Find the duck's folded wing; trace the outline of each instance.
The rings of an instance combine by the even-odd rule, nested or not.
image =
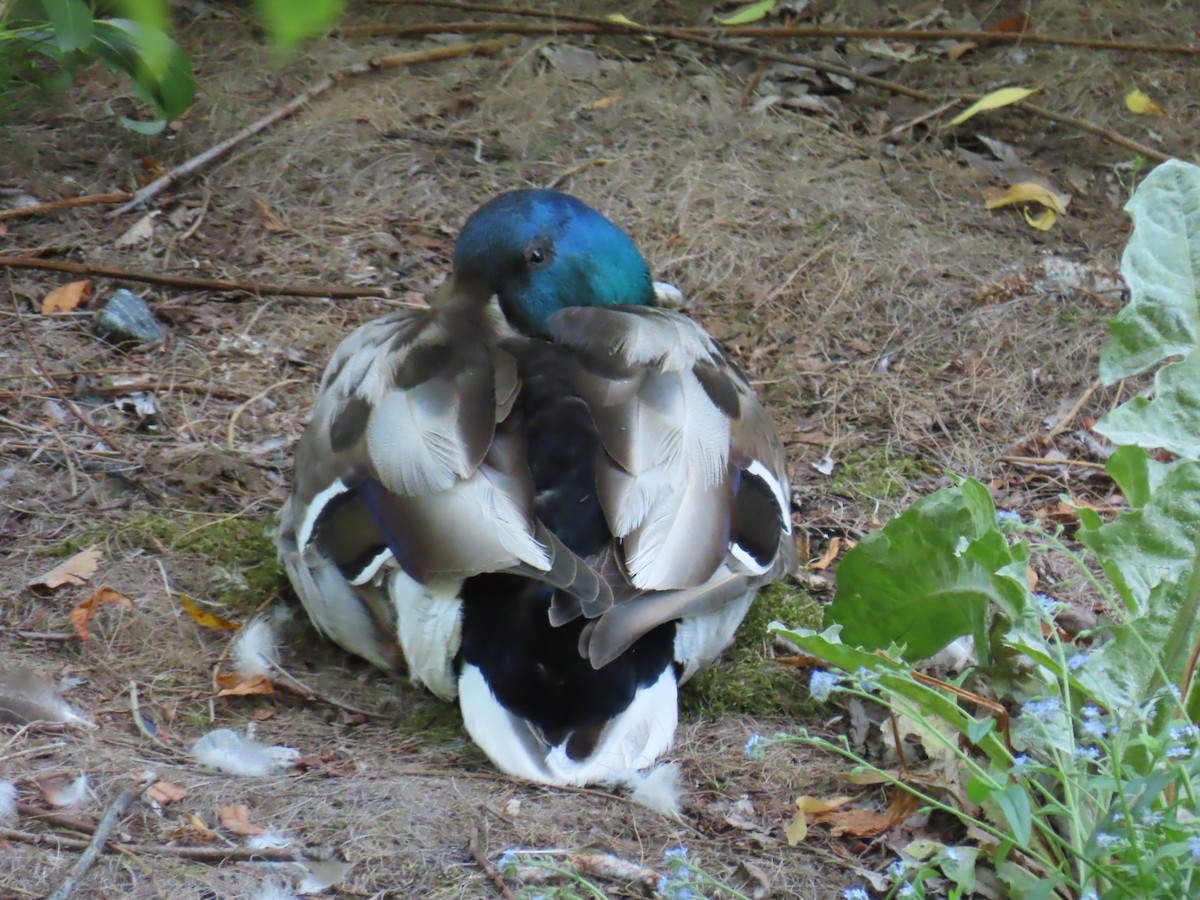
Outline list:
[[[519,387],[513,357],[427,311],[402,311],[362,326],[338,347],[323,377],[310,426],[297,446],[291,515],[297,552],[315,552],[334,561],[351,584],[364,584],[392,557],[414,578],[423,582],[436,575],[490,571],[523,564],[539,571],[550,570],[553,561],[544,543],[538,540],[530,479],[519,450],[498,435],[497,422],[507,416]]]
[[[613,607],[591,628],[589,654],[596,665],[615,657],[649,629],[669,620],[708,613],[779,576],[790,564],[792,551],[789,497],[785,459],[777,431],[747,382],[702,328],[680,313],[659,308],[566,308],[551,319],[552,336],[558,344],[572,349],[575,387],[590,407],[603,450],[597,463],[597,491],[612,532],[619,542],[619,561],[628,584]]]

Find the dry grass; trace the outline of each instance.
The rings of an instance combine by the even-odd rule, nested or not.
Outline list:
[[[462,60],[346,83],[179,190],[147,245],[120,249],[114,241],[133,220],[108,221],[95,209],[8,222],[3,252],[62,246],[108,264],[233,278],[389,286],[400,301],[444,278],[454,234],[471,208],[500,189],[546,184],[587,159],[610,158],[565,185],[626,226],[661,277],[679,284],[699,318],[757,379],[786,435],[813,556],[831,535],[862,532],[949,470],[989,480],[1004,506],[1032,507],[1060,492],[1094,490],[1074,472],[1015,469],[997,459],[1015,448],[1050,449],[1046,426],[1090,385],[1111,304],[1104,296],[1034,286],[997,299],[989,283],[1034,275],[1048,253],[1111,269],[1123,238],[1121,155],[1093,140],[999,114],[984,133],[1012,142],[1046,176],[1076,185],[1071,217],[1046,236],[982,207],[976,189],[986,182],[961,163],[953,136],[923,130],[881,145],[875,113],[891,113],[884,130],[923,111],[872,94],[850,95],[838,119],[739,106],[745,67],[682,47],[655,54],[634,42],[604,42],[599,72],[575,81],[542,60],[543,40],[496,58]],[[301,430],[321,364],[346,331],[397,302],[234,298],[144,290],[170,333],[163,348],[122,355],[88,334],[86,316],[39,317],[30,311],[60,279],[29,269],[8,274],[0,316],[0,523],[5,659],[86,680],[71,695],[100,722],[96,732],[0,734],[0,777],[27,777],[71,766],[93,771],[97,798],[84,812],[97,815],[131,770],[150,764],[189,792],[177,811],[140,812],[121,828],[136,840],[170,842],[185,810],[212,824],[219,804],[248,803],[254,821],[313,843],[342,847],[354,863],[344,896],[479,897],[490,889],[464,849],[471,829],[492,854],[512,845],[605,849],[654,867],[665,847],[686,843],[722,876],[746,859],[768,874],[777,895],[831,896],[846,877],[817,843],[792,850],[779,840],[794,793],[830,789],[829,762],[783,751],[756,763],[741,756],[746,735],[786,724],[758,717],[685,722],[676,751],[691,790],[688,822],[681,824],[617,800],[481,776],[491,770],[441,706],[316,643],[301,624],[289,638],[288,668],[330,694],[389,715],[352,727],[324,707],[287,697],[213,701],[209,678],[225,639],[195,627],[177,607],[176,592],[225,600],[239,616],[280,591],[277,573],[229,555],[255,545],[286,491],[289,447]],[[122,130],[103,107],[119,84],[99,74],[59,104],[9,124],[0,180],[43,197],[128,187],[144,155],[172,166],[292,97],[314,75],[395,47],[389,42],[316,41],[283,70],[230,24],[194,21],[182,33],[207,92],[178,134],[151,141]],[[1026,53],[1021,71],[1063,106],[1143,138],[1148,125],[1122,113],[1116,98],[1135,81],[1173,102],[1176,116],[1151,125],[1179,155],[1196,151],[1187,113],[1200,95],[1196,72],[1173,60],[1127,59],[1044,48]],[[205,773],[178,755],[163,753],[135,732],[129,709],[129,680],[173,747],[185,747],[208,728],[258,726],[259,737],[330,757],[340,774],[241,780]],[[79,896],[246,897],[265,879],[263,869],[106,855]],[[37,598],[24,589],[66,546],[100,543],[107,557],[97,578],[134,599],[134,610],[104,609],[88,643],[17,641],[11,629],[60,630],[86,587]],[[890,74],[932,90],[972,81],[979,90],[1013,77],[1017,50],[918,63]],[[42,896],[60,881],[76,856],[15,843],[0,859],[5,896]],[[1086,23],[1049,3],[1042,29],[1160,39],[1161,23],[1130,19],[1114,1],[1089,5]],[[51,371],[77,373],[59,385],[132,455],[106,454],[33,370],[30,340]],[[96,389],[137,371],[158,385],[159,425],[139,431],[139,416]],[[478,160],[470,149],[386,137],[399,129],[497,143],[510,156]],[[770,838],[730,826],[722,810],[746,795]],[[260,196],[292,230],[266,232],[253,200]],[[1089,452],[1071,427],[1056,442],[1072,456]],[[1081,414],[1100,414],[1115,397],[1098,391]],[[812,467],[827,454],[839,465],[829,477]],[[622,99],[601,110],[585,106],[618,93]]]

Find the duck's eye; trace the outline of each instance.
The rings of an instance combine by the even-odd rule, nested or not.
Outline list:
[[[525,256],[527,266],[532,269],[537,269],[543,267],[548,261],[548,252],[543,248],[538,246],[534,246],[526,249]]]

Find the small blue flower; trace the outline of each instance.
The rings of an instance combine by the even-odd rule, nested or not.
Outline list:
[[[1045,699],[1029,701],[1024,704],[1022,712],[1044,722],[1049,722],[1061,711],[1061,701],[1053,696]]]
[[[1013,773],[1026,769],[1031,765],[1030,760],[1027,754],[1019,754],[1014,757],[1012,764]]]
[[[1189,852],[1192,860],[1194,862],[1200,863],[1200,836],[1193,836],[1188,839]]]
[[[1150,827],[1154,827],[1160,824],[1163,820],[1162,814],[1148,809],[1142,811],[1140,818],[1143,825]]]
[[[855,886],[844,889],[842,896],[846,900],[870,900],[870,897],[866,890],[861,887]]]
[[[1192,757],[1192,752],[1191,748],[1182,745],[1169,748],[1166,752],[1167,758],[1173,760],[1186,759]]]
[[[1182,696],[1179,686],[1171,683],[1168,687],[1173,697],[1177,700],[1181,700]]]
[[[913,884],[909,883],[904,885],[899,888],[896,894],[896,897],[901,898],[908,898],[916,896],[916,890]]]
[[[1072,671],[1077,671],[1083,667],[1088,661],[1088,654],[1082,652],[1074,654],[1067,659],[1067,667]]]
[[[957,848],[948,846],[944,848],[943,853],[944,858],[953,862],[960,862],[960,855]]]
[[[516,873],[519,862],[517,852],[511,848],[506,850],[497,863],[497,867],[501,873],[507,877],[513,877]]]
[[[901,859],[896,859],[885,869],[885,875],[893,881],[900,881],[908,871],[908,861]]]
[[[864,666],[860,666],[855,675],[857,682],[857,687],[863,691],[870,691],[874,690],[876,682],[876,674]]]
[[[997,509],[995,515],[996,523],[1000,530],[1007,533],[1016,530],[1022,523],[1022,518],[1017,512],[1010,510]]]
[[[1083,723],[1083,731],[1090,736],[1097,738],[1104,738],[1107,734],[1107,727],[1099,719],[1093,718],[1088,718]]]
[[[1041,613],[1046,618],[1051,619],[1055,618],[1065,605],[1046,594],[1041,592],[1033,594],[1033,599],[1037,603]]]
[[[1184,726],[1174,727],[1170,729],[1169,733],[1172,740],[1179,741],[1184,741],[1190,739],[1194,739],[1200,735],[1200,729],[1195,725],[1190,724]]]
[[[688,848],[684,846],[676,846],[678,847],[668,848],[664,853],[664,860],[668,867],[675,868],[679,866],[687,864],[687,860]]]
[[[1080,900],[1098,900],[1098,896],[1094,890],[1089,889],[1080,896]]]
[[[1103,832],[1097,832],[1095,836],[1096,843],[1100,848],[1105,849],[1109,848],[1119,843],[1121,839],[1119,836]]]
[[[1094,746],[1077,747],[1073,752],[1073,758],[1077,760],[1084,760],[1094,762],[1100,760],[1100,751]]]
[[[758,733],[753,733],[747,740],[744,747],[744,754],[747,758],[756,759],[761,759],[763,755],[763,750],[762,746],[765,742],[764,738]]]
[[[1093,719],[1101,717],[1101,712],[1099,708],[1093,704],[1088,704],[1082,708],[1081,713],[1085,719]]]
[[[840,676],[824,670],[813,670],[810,680],[810,693],[813,699],[819,702],[823,702],[827,700],[831,692],[841,681]]]

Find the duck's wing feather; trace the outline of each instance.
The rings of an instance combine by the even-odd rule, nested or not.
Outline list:
[[[615,589],[616,604],[590,628],[585,647],[595,666],[615,658],[642,635],[663,622],[711,612],[782,574],[792,563],[790,505],[785,458],[777,431],[746,380],[701,327],[679,312],[652,308],[566,308],[550,319],[553,340],[572,351],[574,387],[590,408],[602,448],[597,463],[597,494],[617,544]]]
[[[418,582],[440,574],[473,573],[522,564],[540,572],[551,569],[552,557],[539,537],[532,509],[532,488],[519,446],[496,425],[508,414],[519,387],[513,357],[447,316],[428,311],[404,310],[361,326],[338,347],[323,377],[310,424],[296,449],[295,486],[289,509],[297,550],[303,554],[317,541],[321,553],[337,562],[351,583],[364,583],[389,553]]]

